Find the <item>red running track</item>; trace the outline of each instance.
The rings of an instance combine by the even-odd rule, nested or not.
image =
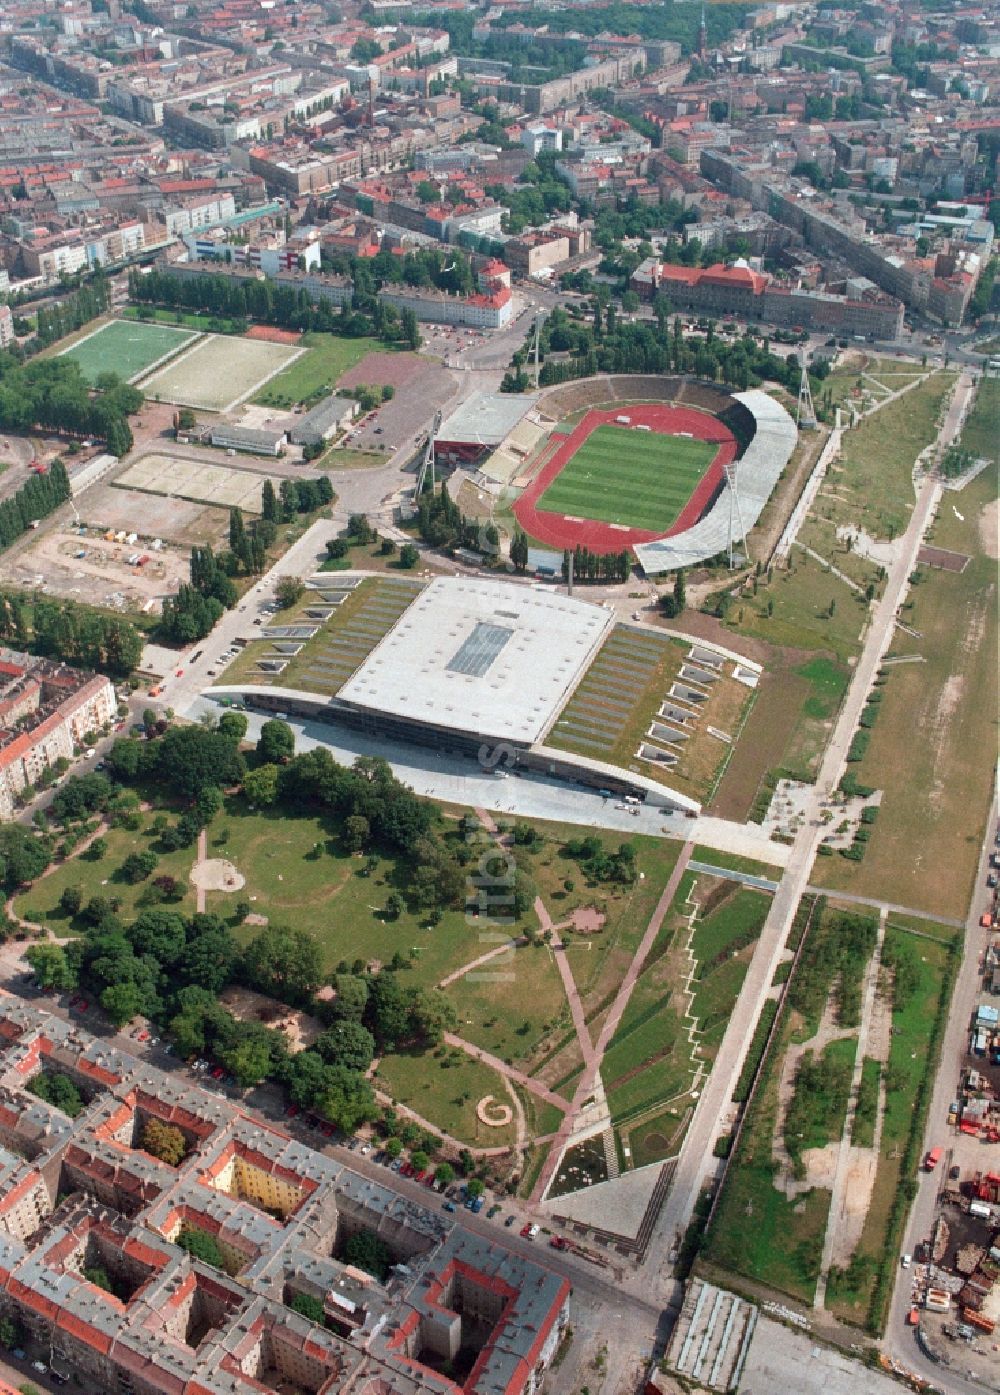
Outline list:
[[[736,458],[737,442],[726,426],[711,414],[695,409],[662,404],[622,405],[616,408],[589,411],[568,436],[551,438],[560,444],[512,508],[515,516],[530,537],[563,551],[581,545],[597,553],[620,552],[637,544],[675,535],[689,528],[702,516],[723,482],[724,466]],[[670,529],[664,532],[614,525],[596,520],[572,518],[538,508],[538,502],[545,490],[594,430],[601,425],[615,425],[618,416],[628,416],[632,425],[646,425],[659,434],[684,435],[719,445],[717,453]]]

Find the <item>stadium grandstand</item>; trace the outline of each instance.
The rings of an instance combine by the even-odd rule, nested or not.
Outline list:
[[[703,517],[682,532],[634,547],[635,555],[647,575],[694,566],[727,550],[731,542],[742,542],[757,522],[796,446],[797,430],[793,419],[782,405],[763,391],[755,389],[732,396],[753,419],[753,435],[710,509]]]

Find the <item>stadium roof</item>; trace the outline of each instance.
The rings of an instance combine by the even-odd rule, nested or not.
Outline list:
[[[338,694],[339,702],[400,718],[526,746],[541,740],[613,622],[612,613],[595,604],[550,591],[481,578],[437,578],[422,591]]]
[[[766,503],[795,448],[798,437],[795,422],[781,404],[760,389],[733,395],[753,414],[756,426],[754,437],[736,466],[736,491],[739,507],[735,528],[743,524],[743,538],[755,526]],[[647,575],[695,565],[728,549],[732,495],[727,483],[708,513],[690,528],[671,536],[635,546],[634,553]]]
[[[499,444],[537,403],[538,395],[492,394],[476,392],[446,418],[435,438],[436,441],[494,446]]]

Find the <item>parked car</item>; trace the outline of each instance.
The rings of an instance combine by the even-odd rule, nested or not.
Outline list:
[[[456,1212],[456,1207],[454,1203],[450,1201],[446,1200],[443,1205],[443,1209],[447,1212],[453,1213]]]

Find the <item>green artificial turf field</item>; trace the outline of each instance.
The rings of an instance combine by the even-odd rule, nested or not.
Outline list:
[[[62,356],[76,360],[87,383],[94,383],[102,372],[113,372],[127,382],[193,341],[196,336],[194,332],[166,325],[120,320],[109,322],[87,337],[78,341]]]
[[[674,523],[718,450],[718,444],[682,437],[642,432],[613,425],[597,426],[539,498],[537,507],[541,510],[659,532],[666,531]]]

